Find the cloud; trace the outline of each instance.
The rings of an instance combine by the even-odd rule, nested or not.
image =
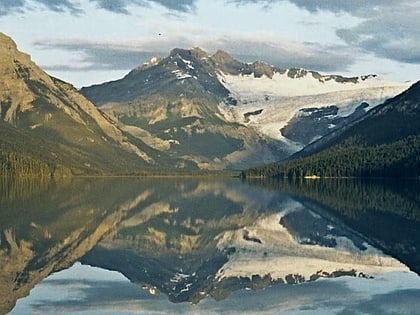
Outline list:
[[[128,1],[124,0],[91,0],[92,2],[96,2],[98,7],[112,12],[124,14],[129,14],[129,12],[127,8],[128,4]]]
[[[170,0],[149,0],[149,2],[153,2],[161,5],[171,10],[179,11],[184,12],[190,12],[194,10],[196,0],[180,0],[176,1]]]
[[[307,0],[227,0],[238,5],[243,5],[253,3],[259,3],[265,7],[280,2],[289,2],[294,4],[298,7],[306,10],[311,13],[316,13],[322,11],[332,12],[338,14],[342,14],[346,13],[361,19],[359,25],[351,28],[338,28],[336,34],[340,38],[348,45],[365,53],[372,54],[378,57],[405,63],[414,64],[420,64],[420,47],[417,42],[420,42],[420,30],[417,23],[420,19],[420,3],[415,1],[403,0],[357,0],[347,1],[325,0],[305,1]]]
[[[250,38],[223,38],[215,43],[220,47],[213,47],[218,49],[222,48],[242,61],[249,62],[258,61],[263,61],[281,68],[290,68],[294,67],[327,72],[344,71],[355,62],[354,54],[354,50],[344,46],[324,46],[316,43],[308,42],[299,43],[285,40],[281,40],[270,42],[259,36],[250,36]]]
[[[35,46],[41,49],[50,50],[60,50],[79,54],[79,60],[70,64],[66,61],[64,65],[41,65],[46,70],[60,71],[119,70],[130,70],[142,64],[153,56],[160,55],[165,56],[177,45],[185,41],[181,38],[170,40],[165,40],[163,44],[158,39],[154,40],[146,39],[135,40],[128,42],[102,41],[102,42],[76,39],[62,40],[42,40],[34,42]]]
[[[410,64],[420,64],[420,47],[418,44],[420,41],[420,30],[418,26],[418,22],[420,18],[420,5],[405,4],[398,7],[394,7],[384,8],[358,25],[352,28],[337,30],[337,35],[349,45],[360,48],[375,55],[375,56]]]
[[[69,0],[2,0],[0,3],[0,16],[4,16],[18,12],[21,13],[34,7],[35,6],[40,6],[49,10],[57,12],[63,12],[67,11],[75,15],[82,13],[82,11],[77,3],[73,1]]]
[[[342,12],[346,12],[358,16],[365,16],[372,10],[379,7],[385,6],[389,6],[398,5],[404,1],[402,0],[368,0],[370,1],[362,0],[343,1],[331,0],[314,0],[310,1],[304,0],[226,0],[229,2],[238,4],[238,5],[254,3],[259,3],[264,6],[268,6],[280,2],[289,2],[312,13],[320,11],[328,11],[336,13]]]
[[[420,305],[418,283],[418,276],[414,274],[395,273],[382,276],[377,279],[369,279],[345,277],[312,282],[298,285],[282,285],[272,286],[264,290],[250,291],[243,290],[234,292],[226,299],[217,301],[210,297],[206,298],[196,305],[192,305],[188,303],[170,303],[165,295],[152,296],[138,286],[127,281],[100,279],[83,279],[80,274],[70,278],[51,280],[47,278],[31,291],[31,295],[24,299],[18,301],[15,313],[57,314],[92,313],[157,314],[218,314],[223,313],[234,314],[272,314],[276,313],[311,314],[338,314],[343,315],[359,313],[364,314],[417,314]]]
[[[420,295],[420,290],[416,289],[401,289],[403,290],[398,290],[384,294],[373,295],[370,300],[363,301],[356,306],[351,307],[347,306],[337,314],[343,315],[357,313],[362,314],[381,314],[385,315],[402,314],[414,314],[419,311],[420,303],[419,297]]]
[[[153,56],[156,53],[145,51],[139,51],[116,45],[112,46],[111,45],[81,42],[77,43],[67,42],[69,43],[41,43],[37,42],[36,46],[47,49],[56,49],[73,52],[79,52],[79,60],[70,63],[67,61],[63,64],[43,65],[43,68],[48,71],[68,71],[111,70],[126,70],[131,69],[137,66]]]
[[[53,11],[60,12],[69,11],[74,14],[78,14],[82,12],[77,3],[74,3],[74,1],[66,0],[35,0],[35,2],[37,2],[43,5],[47,8]]]
[[[330,11],[336,13],[344,12],[348,13],[352,15],[364,17],[369,16],[371,11],[381,7],[386,7],[395,5],[399,5],[403,1],[399,0],[368,0],[370,1],[362,0],[343,1],[329,0],[316,0],[312,1],[300,0],[287,0],[292,3],[293,3],[299,7],[307,10],[311,12],[326,11]]]
[[[0,0],[0,16],[4,16],[15,13],[20,13],[31,10],[35,7],[39,7],[56,12],[70,12],[71,14],[78,15],[84,12],[80,6],[80,2],[73,0]],[[177,1],[169,0],[90,0],[91,2],[95,2],[98,8],[107,10],[108,11],[121,14],[130,14],[129,7],[134,6],[148,7],[154,4],[160,5],[171,11],[184,12],[193,12],[195,7],[195,0],[181,0]]]
[[[5,0],[0,2],[0,16],[4,16],[9,14],[9,13],[17,11],[21,11],[22,7],[24,7],[25,3],[25,0]]]
[[[33,45],[46,50],[60,50],[79,54],[79,61],[60,65],[41,65],[46,71],[54,71],[124,70],[128,71],[140,65],[155,55],[166,57],[172,49],[177,47],[188,49],[197,45],[206,50],[211,54],[220,49],[225,50],[239,60],[245,62],[263,61],[281,68],[299,67],[311,70],[330,72],[335,71],[344,71],[355,62],[354,51],[343,46],[330,46],[326,47],[313,43],[300,43],[284,40],[280,41],[276,40],[271,41],[262,35],[251,34],[247,36],[227,36],[209,39],[206,35],[193,39],[180,35],[162,40],[158,35],[156,39],[147,38],[128,41],[105,41],[101,42],[76,39],[64,40],[50,40],[36,41]]]
[[[194,8],[194,4],[195,0],[181,0],[177,1],[169,0],[89,0],[93,2],[96,2],[98,7],[112,12],[124,14],[130,14],[129,6],[141,6],[148,7],[153,4],[157,4],[162,6],[168,9],[173,11],[184,12],[191,12]]]

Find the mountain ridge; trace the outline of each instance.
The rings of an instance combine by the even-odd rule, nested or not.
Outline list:
[[[199,54],[195,53],[198,50],[187,50],[176,48],[171,51],[169,56],[165,58],[157,57],[153,57],[150,62],[146,62],[146,66],[141,66],[134,69],[121,79],[100,84],[89,87],[84,87],[80,90],[82,94],[93,101],[96,105],[100,106],[105,103],[119,101],[132,101],[139,97],[143,98],[158,93],[162,93],[172,99],[182,96],[186,96],[192,98],[199,94],[211,100],[219,101],[226,97],[228,92],[213,75],[204,66],[198,59]],[[189,87],[182,89],[186,91],[191,90],[187,95],[181,95],[177,90],[173,91],[172,85],[176,86],[189,84]],[[107,100],[104,99],[103,93],[95,93],[95,90],[104,86],[108,91]],[[150,76],[154,76],[154,80],[159,80],[159,86],[150,85]],[[156,71],[158,65],[161,65],[160,69]],[[196,75],[200,72],[201,77]]]
[[[285,159],[319,138],[356,120],[372,108],[404,89],[404,84],[387,83],[372,75],[347,78],[300,69],[279,69],[261,61],[246,63],[237,60],[224,51],[219,50],[211,56],[199,47],[188,49],[174,48],[167,57],[156,57],[129,72],[124,78],[84,88],[79,91],[70,84],[48,75],[31,60],[30,56],[19,51],[11,38],[0,34],[0,55],[3,61],[0,67],[0,115],[3,121],[25,132],[19,135],[31,142],[45,143],[42,147],[20,145],[21,158],[43,159],[52,171],[59,165],[69,168],[73,174],[132,174],[145,169],[242,169]],[[8,139],[1,139],[0,146],[7,148],[6,157],[9,164],[13,159],[9,152],[16,150]],[[9,128],[7,134],[17,133]]]
[[[36,159],[38,155],[44,155],[43,150],[49,151],[47,159],[49,164],[56,164],[65,165],[75,173],[95,173],[132,172],[141,167],[146,167],[154,164],[156,156],[154,151],[139,140],[133,141],[132,136],[119,128],[116,123],[84,97],[70,84],[48,75],[32,61],[29,55],[19,51],[11,38],[1,33],[0,38],[0,54],[2,61],[0,68],[0,115],[3,121],[19,129],[31,134],[31,138],[39,138],[46,146],[26,151],[25,146],[21,147],[22,153]],[[14,151],[13,146],[7,145],[8,151]],[[4,143],[8,139],[1,139],[0,143]]]
[[[252,156],[265,156],[263,164],[286,158],[317,139],[365,114],[367,110],[404,90],[409,85],[383,81],[373,74],[347,78],[339,75],[323,75],[318,72],[295,68],[287,69],[280,69],[261,61],[246,63],[237,60],[221,49],[210,55],[199,47],[190,49],[174,48],[167,57],[155,57],[134,69],[121,79],[80,89],[82,93],[105,112],[119,122],[123,129],[147,134],[155,142],[170,144],[169,152],[176,154],[188,153],[189,158],[196,162],[205,158],[206,162],[198,164],[214,167],[231,167],[236,168],[259,163],[251,160]],[[264,146],[257,150],[248,150],[256,144],[246,142],[242,145],[245,150],[238,147],[224,155],[210,153],[213,133],[208,131],[216,129],[220,130],[221,125],[225,131],[229,129],[229,137],[241,139],[241,133],[233,130],[239,126]],[[192,151],[185,148],[191,139],[191,134],[171,133],[171,130],[187,129],[193,130],[198,118],[202,135],[206,133],[210,146]],[[248,154],[248,158],[233,163],[225,161],[228,155],[239,151],[242,158]],[[258,154],[259,149],[265,153]],[[314,114],[309,113],[312,108]]]
[[[289,160],[247,170],[243,172],[242,176],[275,177],[360,177],[400,177],[419,178],[420,172],[420,81],[412,85],[409,89],[368,111],[366,115],[362,116],[346,126],[334,131],[304,148],[304,149],[291,156]]]

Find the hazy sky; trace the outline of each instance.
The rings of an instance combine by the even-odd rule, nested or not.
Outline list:
[[[50,74],[67,81],[79,87],[119,78],[154,55],[167,56],[173,47],[188,48],[199,46],[211,54],[218,49],[226,50],[238,59],[249,62],[261,60],[280,67],[300,67],[321,72],[350,75],[377,74],[387,80],[402,81],[418,81],[420,77],[420,1],[410,0],[215,0],[0,0],[0,31],[12,37],[17,43],[19,49],[31,55],[33,60]]]
[[[404,314],[414,314],[420,309],[420,299],[419,278],[415,273],[409,272],[386,273],[371,279],[351,277],[340,277],[335,279],[321,280],[298,285],[285,285],[273,286],[264,290],[234,292],[226,299],[218,302],[209,297],[203,300],[197,305],[186,303],[171,304],[166,295],[151,296],[139,286],[129,282],[125,277],[118,273],[76,263],[72,268],[50,275],[33,289],[28,297],[19,300],[11,315],[18,314],[83,314],[87,315],[134,314],[142,315],[149,314],[182,314],[191,315],[212,314],[249,315],[257,313],[263,315],[277,314],[312,315],[339,314],[379,314],[383,315]]]

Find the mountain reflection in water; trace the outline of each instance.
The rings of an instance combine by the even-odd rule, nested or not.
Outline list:
[[[236,179],[103,179],[75,180],[64,183],[48,182],[44,183],[1,181],[0,262],[1,292],[0,314],[12,310],[18,298],[28,295],[30,290],[50,274],[68,268],[78,261],[84,264],[120,272],[134,284],[154,294],[163,293],[173,302],[204,303],[210,297],[221,302],[240,289],[260,289],[279,284],[307,283],[305,288],[310,288],[309,283],[327,284],[314,280],[344,276],[356,276],[372,283],[390,272],[407,273],[409,269],[420,272],[419,196],[418,183],[392,185],[388,182],[333,181],[273,182],[242,182]],[[420,289],[420,278],[416,276],[417,283],[411,284],[410,294],[419,297]],[[41,282],[52,281],[58,273]],[[90,268],[90,272],[96,273],[100,269]]]

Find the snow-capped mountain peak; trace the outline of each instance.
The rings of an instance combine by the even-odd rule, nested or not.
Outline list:
[[[335,129],[361,116],[365,112],[407,89],[411,84],[410,82],[400,83],[386,81],[373,74],[351,77],[346,77],[338,75],[325,75],[318,72],[299,68],[281,69],[271,66],[263,62],[255,62],[251,64],[236,64],[236,71],[226,67],[219,67],[216,72],[219,80],[230,93],[230,97],[235,100],[235,105],[220,104],[219,108],[225,119],[243,124],[256,129],[261,134],[269,138],[282,141],[291,151],[295,151]],[[233,65],[233,61],[228,64]]]
[[[166,58],[155,57],[140,67],[132,71],[122,79],[82,89],[82,93],[99,106],[110,105],[109,110],[114,114],[116,104],[147,104],[138,107],[138,112],[155,118],[148,120],[155,122],[158,116],[160,120],[167,119],[175,104],[185,104],[175,111],[182,111],[181,119],[172,121],[176,128],[185,123],[185,117],[202,118],[207,115],[209,122],[216,122],[234,129],[235,137],[243,137],[237,131],[239,123],[254,135],[252,139],[262,139],[275,144],[267,148],[268,163],[289,156],[315,140],[361,116],[368,110],[407,89],[410,83],[401,84],[384,81],[374,75],[347,77],[320,73],[300,68],[281,69],[262,61],[248,63],[237,60],[227,52],[219,50],[211,56],[199,47],[188,49],[174,48]],[[237,160],[247,157],[248,152],[241,152],[236,155],[223,156],[223,158]],[[254,152],[258,141],[251,143],[241,147]],[[139,127],[148,130],[149,126],[138,123]],[[199,158],[208,154],[207,146]],[[164,140],[181,142],[180,138]],[[232,142],[225,145],[230,150]],[[120,116],[128,114],[124,112]]]
[[[410,84],[399,84],[382,80],[375,75],[368,75],[348,78],[335,75],[322,75],[317,72],[294,68],[283,70],[272,68],[265,64],[265,71],[245,73],[234,74],[221,71],[219,73],[219,78],[226,88],[231,91],[232,95],[240,98],[243,97],[250,101],[253,99],[266,99],[267,97],[290,97],[316,95],[340,91],[346,91],[370,88],[384,87],[400,85],[406,87]],[[259,64],[261,70],[263,63],[253,63],[254,67]]]

